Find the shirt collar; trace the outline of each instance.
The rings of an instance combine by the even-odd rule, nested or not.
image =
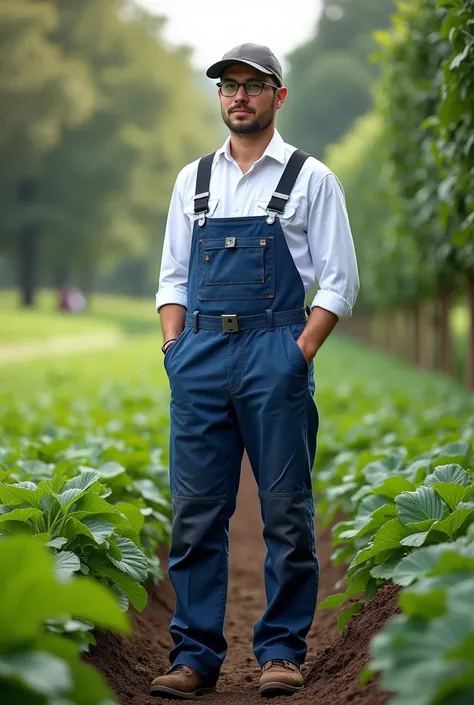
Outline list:
[[[283,164],[285,163],[285,144],[279,132],[275,129],[273,136],[263,155],[257,162],[263,161],[267,156]],[[219,158],[223,154],[228,161],[233,161],[230,146],[230,137],[228,137],[220,149],[216,153],[215,159]]]

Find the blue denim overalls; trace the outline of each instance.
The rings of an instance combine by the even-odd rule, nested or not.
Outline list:
[[[195,212],[199,217],[194,226],[188,276],[188,301],[185,330],[164,357],[171,390],[170,478],[173,506],[173,525],[168,572],[178,599],[170,630],[175,645],[170,654],[171,664],[187,664],[209,680],[217,679],[228,648],[223,629],[227,593],[229,521],[235,509],[243,450],[245,446],[259,489],[267,554],[264,568],[267,608],[254,630],[254,653],[260,665],[270,659],[283,658],[302,665],[306,655],[306,637],[315,613],[319,574],[314,535],[311,473],[315,455],[318,415],[314,400],[313,367],[309,366],[296,342],[305,325],[304,287],[278,220],[307,155],[298,151],[293,154],[268,206],[268,217],[206,218],[213,154],[200,160],[196,187]]]

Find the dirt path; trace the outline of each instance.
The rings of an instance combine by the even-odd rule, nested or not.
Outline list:
[[[20,343],[0,344],[0,365],[27,361],[46,356],[58,356],[114,347],[125,340],[125,336],[118,331],[108,331],[110,332],[75,335],[59,337],[54,337],[48,340],[31,341]]]
[[[232,521],[231,534],[229,595],[225,630],[230,649],[218,686],[218,695],[198,699],[201,705],[251,705],[264,702],[257,692],[259,671],[251,649],[253,626],[264,608],[263,571],[264,544],[261,535],[260,510],[254,481],[249,468],[244,464],[237,512]],[[290,701],[308,705],[342,705],[346,703],[358,703],[366,705],[383,705],[388,697],[377,692],[374,682],[362,689],[358,683],[360,673],[366,664],[370,637],[396,609],[396,593],[392,587],[379,592],[357,617],[352,620],[343,637],[339,636],[336,629],[337,612],[330,610],[318,611],[308,639],[308,658],[304,668],[307,686],[303,692],[294,696]],[[97,646],[87,660],[102,671],[116,695],[120,705],[158,705],[162,700],[148,697],[147,692],[150,681],[168,668],[167,654],[171,644],[167,629],[173,608],[174,595],[168,580],[150,589],[149,605],[143,614],[134,616],[136,640],[131,641],[112,634],[99,634]],[[333,566],[330,561],[331,547],[329,531],[317,532],[321,574],[320,599],[334,591],[335,584],[344,572],[342,568]],[[274,698],[272,704],[289,703],[288,698]]]

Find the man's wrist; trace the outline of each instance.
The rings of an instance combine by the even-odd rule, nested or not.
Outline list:
[[[166,354],[167,350],[172,346],[177,339],[178,338],[168,338],[163,344],[161,348],[162,353],[165,354]]]

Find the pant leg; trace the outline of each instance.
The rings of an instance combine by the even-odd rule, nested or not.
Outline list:
[[[187,664],[209,679],[217,678],[228,648],[223,631],[228,579],[229,520],[235,510],[243,448],[235,413],[229,402],[227,386],[228,352],[223,337],[211,331],[199,331],[196,335],[186,329],[187,336],[167,362],[171,391],[170,477],[173,507],[172,537],[169,558],[169,577],[176,593],[176,609],[170,625],[174,646],[170,653],[171,664]]]
[[[266,610],[254,630],[254,652],[260,665],[272,658],[284,658],[301,665],[306,657],[306,636],[312,623],[316,607],[319,573],[314,534],[314,508],[311,475],[315,455],[318,415],[311,390],[312,372],[295,342],[296,327],[288,326],[269,331],[253,331],[247,335],[244,346],[244,372],[241,387],[233,396],[244,441],[259,489],[267,554],[265,562]]]

